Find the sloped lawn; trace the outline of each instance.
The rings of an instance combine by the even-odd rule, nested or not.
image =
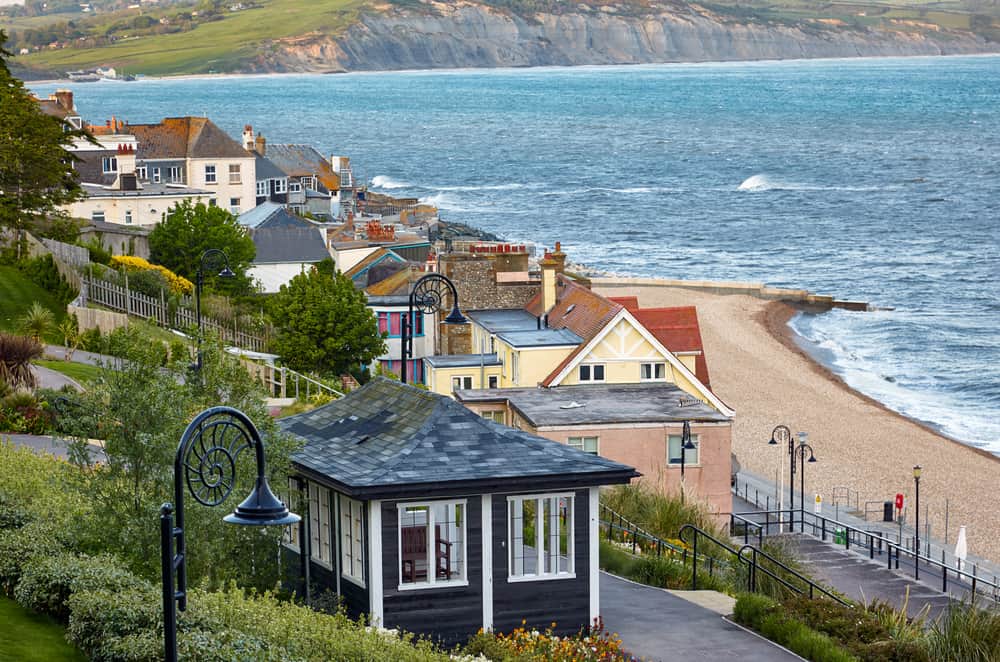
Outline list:
[[[33,614],[25,610],[12,600],[0,596],[0,660],[16,660],[20,662],[85,662],[86,658],[66,641],[64,628],[52,619],[47,617]]]

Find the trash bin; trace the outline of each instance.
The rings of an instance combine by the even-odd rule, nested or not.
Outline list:
[[[846,530],[841,527],[837,527],[834,532],[834,543],[837,544],[846,545]]]
[[[885,501],[883,504],[883,522],[890,522],[894,521],[894,517],[893,513],[894,509],[894,505],[892,501]]]

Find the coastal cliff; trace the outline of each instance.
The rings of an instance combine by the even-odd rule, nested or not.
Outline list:
[[[582,6],[578,12],[557,14],[545,13],[523,16],[483,5],[465,2],[434,2],[417,8],[381,7],[379,13],[364,13],[340,35],[309,34],[273,42],[252,68],[259,71],[344,71],[566,65],[587,65],[879,56],[970,54],[999,51],[1000,46],[966,31],[947,31],[932,25],[900,21],[889,29],[860,28],[819,20],[795,23],[734,19],[694,5],[679,5],[642,16],[616,15],[610,6],[601,10]]]

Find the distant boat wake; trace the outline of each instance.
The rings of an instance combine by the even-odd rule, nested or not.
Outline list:
[[[770,177],[764,174],[756,174],[746,179],[737,187],[738,191],[752,192],[785,191],[875,191],[881,188],[873,186],[865,187],[824,186],[809,184],[784,182]]]

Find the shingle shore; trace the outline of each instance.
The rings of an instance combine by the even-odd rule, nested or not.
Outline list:
[[[913,498],[912,466],[921,464],[921,517],[927,506],[934,538],[943,538],[945,499],[949,500],[949,540],[954,540],[960,525],[967,525],[969,553],[1000,561],[1000,511],[993,493],[1000,480],[1000,460],[996,456],[958,443],[890,410],[850,388],[795,347],[785,321],[795,312],[786,304],[761,300],[745,295],[721,295],[668,287],[632,287],[628,288],[597,288],[605,296],[638,295],[640,306],[697,306],[714,392],[737,411],[733,430],[733,449],[744,468],[773,478],[778,467],[788,472],[787,456],[766,443],[774,426],[782,422],[794,431],[807,430],[818,461],[806,471],[806,493],[821,493],[829,504],[834,487],[846,487],[859,492],[859,502],[890,500],[899,491]]]

